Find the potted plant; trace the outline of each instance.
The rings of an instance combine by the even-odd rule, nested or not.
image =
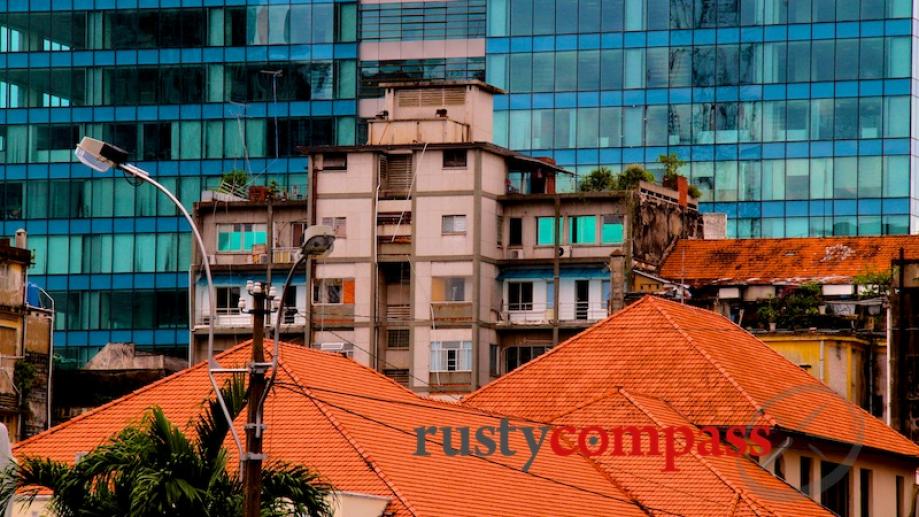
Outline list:
[[[686,162],[680,159],[676,153],[665,154],[659,155],[658,160],[664,167],[664,173],[661,184],[665,187],[675,190],[679,190],[679,178],[686,178],[678,171]],[[702,195],[700,190],[696,185],[688,184],[688,195],[695,199],[699,199]]]
[[[759,319],[768,323],[769,332],[776,332],[777,322],[779,313],[775,298],[772,298],[764,304],[759,307],[757,311],[757,315]]]

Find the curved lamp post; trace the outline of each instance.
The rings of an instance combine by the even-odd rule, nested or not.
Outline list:
[[[100,173],[104,173],[113,168],[120,170],[154,186],[172,202],[182,214],[190,226],[201,255],[208,287],[209,322],[208,327],[208,375],[223,413],[229,424],[229,430],[240,454],[240,459],[244,458],[244,450],[242,442],[232,423],[231,417],[216,380],[215,373],[242,373],[249,370],[245,368],[222,368],[214,358],[213,350],[216,313],[215,302],[216,298],[210,266],[207,260],[207,251],[201,234],[197,228],[192,217],[175,195],[143,170],[127,162],[128,152],[105,142],[85,136],[75,148],[75,156],[84,164]]]

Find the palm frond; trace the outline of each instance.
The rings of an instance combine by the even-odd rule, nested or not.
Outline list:
[[[331,516],[333,512],[329,502],[329,497],[332,493],[331,485],[323,481],[320,476],[306,467],[277,461],[270,464],[263,470],[262,483],[262,514],[271,516],[280,515],[289,515],[317,517]]]
[[[223,447],[223,443],[229,431],[229,426],[218,400],[214,397],[209,399],[203,413],[199,416],[195,427],[198,440],[198,446],[203,457],[209,461],[215,461]],[[247,394],[245,379],[242,375],[233,375],[222,387],[220,391],[229,412],[231,419],[235,419],[246,406],[247,400]]]

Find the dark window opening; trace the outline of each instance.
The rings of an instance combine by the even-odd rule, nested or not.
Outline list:
[[[522,246],[522,218],[509,218],[509,246]]]
[[[443,168],[466,168],[467,164],[467,151],[464,149],[448,149],[443,151]]]
[[[849,509],[850,505],[850,476],[849,467],[831,462],[821,461],[821,479],[827,486],[821,486],[821,504],[841,517],[849,517],[850,513]]]

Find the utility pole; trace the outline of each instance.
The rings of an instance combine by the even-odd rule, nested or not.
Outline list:
[[[253,316],[253,337],[251,362],[249,368],[249,387],[247,399],[247,422],[245,427],[246,441],[246,455],[244,459],[243,485],[244,491],[244,517],[260,517],[261,472],[263,459],[262,448],[264,425],[260,424],[262,407],[259,402],[262,398],[266,383],[266,372],[271,363],[265,363],[264,346],[264,336],[265,318],[271,311],[273,299],[269,284],[253,283],[248,290],[253,299],[253,308],[249,311]]]

